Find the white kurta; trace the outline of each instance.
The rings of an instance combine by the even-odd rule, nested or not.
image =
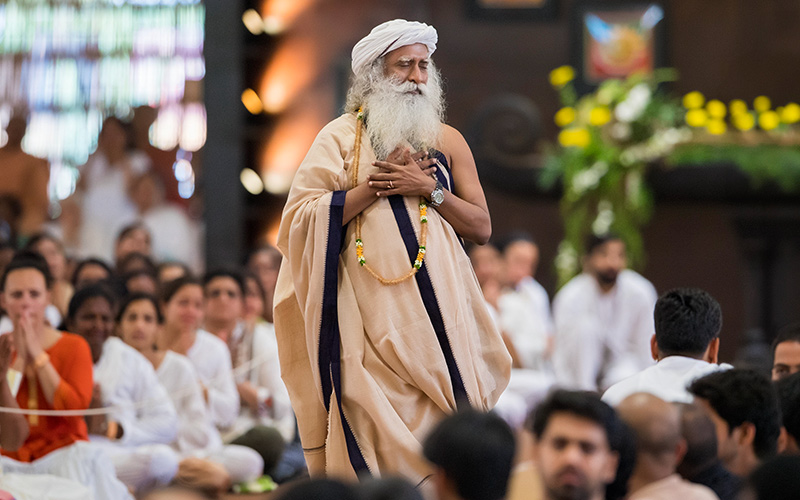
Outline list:
[[[262,475],[264,463],[262,457],[254,450],[238,445],[223,445],[221,437],[209,416],[195,370],[189,358],[168,350],[157,371],[158,378],[171,397],[180,419],[178,435],[173,445],[182,457],[191,456],[207,459],[223,465],[234,483],[252,480]]]
[[[585,273],[575,277],[558,292],[553,301],[553,313],[556,330],[553,361],[557,384],[563,387],[586,390],[603,389],[653,364],[650,348],[650,339],[654,333],[653,314],[657,293],[652,284],[636,272],[624,269],[618,276],[616,284],[609,292],[604,293],[593,276]]]
[[[668,402],[692,403],[693,399],[687,388],[694,380],[714,372],[733,368],[727,364],[714,364],[701,360],[683,356],[673,355],[665,358],[640,372],[613,385],[603,394],[602,399],[611,406],[616,406],[629,395],[639,392],[644,392],[652,394]]]
[[[237,384],[248,380],[257,390],[260,404],[257,412],[243,404],[233,426],[226,431],[225,441],[234,439],[257,425],[262,425],[276,428],[288,443],[295,437],[295,420],[287,390],[281,376],[277,342],[272,323],[260,322],[255,324],[251,331],[246,331],[242,323],[233,332],[234,340],[242,338],[236,361],[237,370],[236,377]],[[251,368],[246,370],[238,370],[246,364]]]
[[[200,380],[207,389],[208,393],[207,406],[211,419],[218,428],[226,428],[232,425],[239,413],[240,403],[238,392],[233,376],[230,352],[225,342],[205,330],[198,329],[195,342],[187,352],[187,356],[192,363]]]
[[[533,370],[544,371],[548,369],[545,357],[549,338],[553,334],[553,329],[548,296],[543,287],[531,277],[521,282],[516,290],[508,290],[501,295],[498,302],[500,329],[510,337],[522,368]]]
[[[150,362],[137,351],[116,337],[110,337],[104,342],[102,355],[94,368],[94,381],[101,387],[103,403],[106,407],[113,406],[117,408],[109,415],[123,428],[123,434],[119,440],[109,440],[103,436],[90,435],[91,441],[105,450],[113,462],[119,479],[136,491],[159,485],[168,484],[177,472],[179,458],[168,445],[176,438],[178,426],[178,418],[167,392],[161,385]]]

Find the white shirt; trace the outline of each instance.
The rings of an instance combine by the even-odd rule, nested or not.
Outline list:
[[[167,392],[161,385],[150,362],[137,351],[116,337],[110,337],[103,343],[103,353],[94,368],[94,381],[101,386],[103,406],[121,406],[109,416],[121,425],[124,432],[118,443],[125,446],[136,446],[148,444],[169,444],[176,438],[178,424],[178,418]]]
[[[188,217],[182,209],[177,206],[164,203],[149,210],[141,216],[141,221],[148,229],[152,238],[152,254],[158,261],[177,261],[185,263],[194,270],[200,269],[202,265],[200,234],[199,225]]]
[[[608,293],[602,290],[594,277],[588,274],[581,274],[569,281],[556,295],[553,302],[553,311],[556,333],[553,361],[558,383],[567,387],[588,390],[596,390],[598,386],[606,387],[653,364],[650,349],[650,339],[654,333],[653,312],[658,293],[650,282],[634,271],[624,270],[619,273],[615,286]]]
[[[286,441],[291,441],[295,436],[295,421],[287,390],[281,378],[277,341],[274,332],[274,327],[271,323],[258,322],[251,331],[246,331],[242,322],[232,333],[234,341],[242,340],[237,353],[236,365],[237,369],[236,378],[237,384],[248,380],[257,390],[258,398],[261,403],[256,413],[243,404],[235,423],[225,437],[233,439],[256,425],[272,426],[279,430]],[[247,365],[250,369],[240,370]]]
[[[233,424],[239,412],[240,402],[237,387],[233,377],[230,352],[225,342],[205,330],[199,329],[194,343],[187,352],[187,356],[197,372],[199,379],[207,389],[208,393],[207,409],[212,420],[218,428],[227,428]]]
[[[179,416],[179,426],[176,440],[173,445],[181,452],[189,452],[201,449],[217,448],[223,444],[219,433],[210,418],[203,397],[197,374],[190,360],[186,357],[171,351],[167,351],[164,358],[156,371],[158,379],[167,391]]]
[[[553,330],[548,297],[546,292],[542,286],[532,278],[528,277],[519,283],[516,290],[505,291],[498,300],[500,329],[510,337],[522,368],[538,370],[544,369],[545,363],[544,355],[547,348],[548,340]]]
[[[694,397],[688,392],[687,387],[696,379],[717,371],[729,369],[733,366],[726,364],[713,364],[705,361],[678,355],[673,355],[662,359],[654,365],[647,368],[641,372],[625,379],[613,385],[603,394],[602,399],[611,406],[616,406],[629,395],[640,392],[650,393],[668,402],[691,403]]]

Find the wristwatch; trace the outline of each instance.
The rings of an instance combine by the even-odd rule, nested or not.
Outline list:
[[[430,205],[434,207],[438,207],[443,203],[444,199],[444,195],[443,186],[437,179],[435,187],[431,193],[430,198]]]

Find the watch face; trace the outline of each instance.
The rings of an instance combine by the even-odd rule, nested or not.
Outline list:
[[[439,190],[435,190],[432,195],[432,200],[436,205],[440,205],[444,200],[444,194],[443,192],[440,188]]]

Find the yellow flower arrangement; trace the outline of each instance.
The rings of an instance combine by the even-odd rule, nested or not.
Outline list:
[[[574,79],[575,74],[573,68],[569,66],[561,66],[551,71],[549,76],[551,85],[555,87],[562,87],[570,82]]]
[[[714,99],[709,101],[706,105],[706,110],[708,114],[711,118],[721,119],[726,116],[727,110],[725,104],[718,100]]]
[[[574,108],[568,106],[560,109],[555,115],[554,120],[557,126],[562,128],[570,124],[575,121],[577,114]]]
[[[697,109],[702,107],[705,102],[705,98],[702,93],[697,91],[693,91],[686,94],[683,98],[683,104],[685,108],[690,109]]]
[[[736,116],[744,114],[748,112],[748,108],[746,103],[740,99],[735,99],[730,102],[729,107],[730,112],[731,116]]]
[[[792,102],[784,106],[780,114],[781,121],[786,124],[790,125],[795,123],[800,122],[800,105]]]
[[[594,108],[590,112],[589,117],[589,121],[590,125],[597,126],[602,126],[609,122],[612,117],[611,112],[607,106],[599,106]]]
[[[713,135],[720,135],[724,134],[727,130],[727,126],[725,122],[721,119],[717,118],[711,118],[706,125],[706,128],[709,133]]]
[[[708,121],[708,114],[705,109],[699,108],[701,109],[690,109],[687,111],[685,119],[687,124],[693,127],[704,127]]]
[[[777,112],[773,111],[765,111],[760,114],[758,120],[759,127],[766,131],[770,131],[776,129],[780,124],[780,118]]]
[[[754,99],[753,107],[757,112],[762,113],[768,111],[771,107],[771,101],[768,97],[764,96],[759,96]]]

